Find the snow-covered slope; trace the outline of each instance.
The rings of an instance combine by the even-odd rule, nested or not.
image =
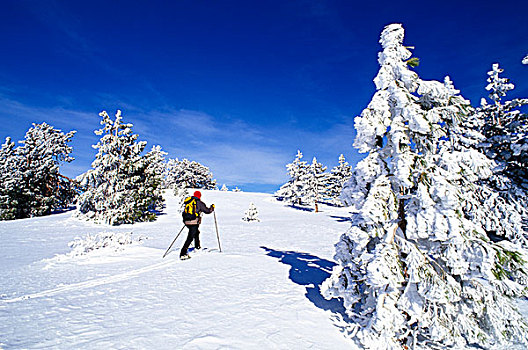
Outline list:
[[[333,264],[334,244],[348,227],[346,208],[323,207],[320,213],[291,208],[266,194],[202,191],[205,204],[215,203],[221,243],[223,253],[219,253],[213,215],[205,216],[201,228],[202,245],[210,250],[196,253],[189,261],[179,261],[179,250],[186,236],[186,229],[163,260],[163,254],[182,226],[177,199],[167,192],[167,208],[156,222],[110,227],[77,220],[67,213],[45,217],[0,223],[0,349],[40,348],[69,349],[306,349],[349,349],[353,346],[343,333],[343,305],[336,301],[327,301],[320,295],[320,284],[328,276]],[[132,239],[148,238],[121,251],[100,249],[83,256],[70,256],[69,242],[78,237],[103,232],[132,232]],[[261,222],[245,222],[241,220],[251,201],[256,205]]]

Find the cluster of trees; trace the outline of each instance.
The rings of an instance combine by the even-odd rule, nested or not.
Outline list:
[[[275,194],[277,198],[298,205],[306,204],[315,206],[315,211],[318,212],[318,203],[322,202],[337,205],[342,205],[341,192],[344,184],[352,175],[351,166],[345,161],[345,157],[341,154],[339,158],[339,164],[328,172],[326,172],[327,167],[318,162],[315,156],[310,164],[302,160],[303,155],[299,149],[293,162],[286,165],[290,179],[287,183],[282,186]]]
[[[198,188],[211,189],[216,188],[216,182],[208,168],[194,161],[171,159],[165,160],[167,153],[159,146],[154,146],[145,154],[146,141],[138,141],[138,135],[132,132],[132,124],[123,122],[121,112],[118,110],[113,120],[106,111],[100,113],[102,127],[94,132],[101,137],[97,144],[93,146],[97,153],[90,169],[73,181],[60,174],[59,167],[62,163],[75,160],[70,155],[72,148],[69,144],[75,133],[75,130],[65,134],[46,123],[33,124],[18,147],[8,137],[0,150],[0,221],[46,215],[59,208],[66,208],[73,204],[77,206],[76,216],[99,222],[114,225],[154,220],[158,211],[163,205],[162,191],[166,188]]]
[[[528,325],[516,308],[511,297],[526,296],[528,280],[526,265],[527,232],[522,219],[526,217],[526,115],[519,109],[527,100],[503,101],[505,94],[514,87],[504,78],[498,65],[493,65],[487,86],[492,104],[484,103],[476,109],[459,92],[447,76],[443,82],[422,80],[411,68],[416,61],[403,43],[405,29],[399,24],[391,24],[382,31],[380,42],[383,50],[379,55],[380,70],[374,80],[377,90],[369,104],[355,120],[357,134],[353,145],[367,156],[357,164],[342,194],[352,211],[352,225],[336,245],[336,258],[339,264],[321,288],[326,298],[341,297],[351,321],[351,336],[362,348],[464,348],[468,346],[490,348],[506,344],[528,342]]]
[[[18,142],[21,144],[17,147],[10,137],[7,137],[0,150],[0,220],[7,220],[46,215],[57,209],[67,207],[72,203],[76,193],[75,186],[71,180],[59,173],[59,165],[64,162],[70,162],[74,159],[70,155],[72,148],[69,144],[76,131],[71,131],[66,134],[45,123],[33,125],[26,133],[24,140]]]

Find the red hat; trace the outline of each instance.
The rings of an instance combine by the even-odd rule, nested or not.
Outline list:
[[[201,192],[199,191],[195,191],[193,195],[195,197],[199,199],[201,198]]]

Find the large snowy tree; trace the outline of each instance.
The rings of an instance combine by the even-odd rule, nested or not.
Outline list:
[[[354,168],[354,174],[343,191],[354,213],[352,219],[353,224],[336,245],[336,258],[340,263],[323,286],[325,297],[342,297],[351,322],[351,335],[362,347],[371,349],[434,348],[480,346],[485,348],[515,342],[527,344],[528,326],[509,298],[526,293],[525,287],[515,281],[526,280],[522,251],[519,246],[507,241],[495,243],[490,240],[481,224],[467,216],[464,209],[477,182],[490,176],[495,163],[474,149],[456,149],[452,146],[450,129],[472,113],[469,102],[459,95],[450,82],[423,81],[408,66],[413,61],[409,49],[403,45],[404,31],[400,24],[390,24],[383,30],[380,41],[383,50],[379,55],[380,71],[374,80],[377,90],[368,106],[354,122],[358,133],[353,145],[367,156]]]
[[[94,132],[101,137],[97,144],[93,146],[98,152],[90,170],[81,176],[81,183],[84,189],[77,202],[78,206],[78,215],[98,222],[102,222],[114,225],[154,220],[156,216],[153,210],[161,204],[162,200],[160,192],[162,179],[159,167],[160,159],[163,155],[160,149],[156,148],[146,155],[142,155],[146,145],[146,141],[137,141],[138,135],[132,132],[132,124],[122,122],[121,111],[117,110],[115,121],[110,118],[106,111],[100,112],[102,128]]]
[[[69,156],[73,149],[69,144],[76,131],[72,131],[65,134],[61,131],[46,123],[34,124],[27,132],[19,147],[15,147],[14,143],[9,139],[3,144],[0,153],[0,167],[2,171],[0,189],[0,219],[12,219],[46,215],[59,208],[66,208],[71,204],[76,194],[75,187],[71,180],[62,175],[59,170],[61,163],[70,162],[75,158]]]

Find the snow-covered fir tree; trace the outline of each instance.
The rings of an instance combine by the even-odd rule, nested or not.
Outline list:
[[[176,160],[169,160],[168,165],[167,178],[167,182],[173,189],[174,187],[181,188],[191,188],[212,189],[216,189],[216,180],[213,179],[213,175],[209,168],[195,161],[189,161],[187,158],[180,161]]]
[[[78,215],[98,222],[102,222],[114,225],[154,220],[156,216],[152,211],[161,201],[159,189],[162,180],[159,176],[159,158],[163,156],[160,149],[154,148],[147,156],[141,156],[146,146],[146,141],[137,141],[138,135],[132,132],[132,124],[122,122],[121,110],[118,110],[114,120],[110,118],[106,111],[100,112],[102,128],[94,132],[101,137],[97,144],[93,146],[98,152],[92,164],[92,168],[80,177],[82,186],[86,190],[78,197]]]
[[[506,78],[498,76],[504,71],[497,64],[493,64],[489,76],[486,90],[490,91],[489,97],[494,103],[489,105],[483,98],[482,104],[478,111],[482,120],[481,131],[485,138],[485,143],[481,144],[487,155],[499,162],[504,168],[502,173],[523,188],[528,190],[528,114],[522,112],[521,107],[528,105],[528,98],[517,98],[512,100],[502,101],[508,91],[513,90],[515,86]]]
[[[241,219],[244,221],[250,222],[255,221],[260,222],[260,220],[258,216],[258,211],[255,205],[251,202],[248,209],[245,213],[245,216]]]
[[[225,191],[223,192],[228,191],[229,191],[228,187],[224,184],[223,184],[221,188],[221,191]]]
[[[0,166],[4,180],[0,186],[0,219],[7,219],[24,218],[49,214],[55,209],[68,207],[72,203],[76,193],[75,186],[70,179],[60,174],[59,169],[61,163],[75,160],[70,155],[72,148],[69,144],[76,131],[72,131],[65,134],[47,123],[35,124],[27,131],[24,140],[20,141],[21,146],[15,148],[14,144],[9,138],[5,143],[0,154]]]
[[[236,192],[242,192],[241,189],[239,189],[236,185],[235,188],[231,191]]]
[[[484,98],[481,107],[467,117],[452,125],[450,129],[450,141],[454,150],[462,151],[466,149],[475,149],[495,160],[497,166],[493,167],[493,173],[490,177],[480,179],[473,183],[474,191],[468,192],[464,198],[465,202],[464,213],[468,218],[481,224],[488,236],[495,240],[507,239],[528,248],[528,237],[526,220],[528,216],[526,191],[522,186],[525,182],[522,175],[523,169],[518,166],[519,162],[512,157],[512,140],[517,140],[516,144],[522,144],[526,138],[524,116],[517,108],[523,104],[523,99],[518,99],[513,103],[507,102],[503,104],[502,99],[514,86],[508,80],[499,76],[502,71],[496,63],[488,74],[488,84],[487,88],[490,92],[490,98],[494,103],[489,105]],[[522,155],[517,158],[522,160]]]
[[[318,212],[318,203],[320,202],[324,195],[326,187],[326,182],[325,182],[327,174],[325,172],[327,168],[317,161],[316,157],[314,157],[305,178],[306,190],[303,196],[303,201],[314,205],[315,212]]]
[[[515,282],[526,277],[522,251],[519,246],[507,241],[495,243],[490,240],[481,224],[471,220],[464,214],[465,198],[475,190],[473,184],[492,175],[493,161],[473,149],[452,149],[449,129],[458,119],[467,117],[471,110],[469,102],[457,94],[449,84],[422,80],[409,67],[411,52],[403,45],[404,31],[400,24],[391,24],[384,28],[380,40],[383,50],[379,55],[380,71],[374,80],[377,90],[368,106],[355,121],[357,136],[353,144],[361,153],[369,153],[356,167],[343,192],[353,209],[352,226],[336,245],[336,260],[340,262],[321,289],[326,297],[341,297],[351,321],[351,336],[361,347],[370,349],[433,348],[462,348],[470,345],[485,348],[518,342],[528,345],[528,325],[516,309],[509,297],[526,293],[525,287]]]
[[[21,215],[18,212],[18,206],[19,200],[23,200],[22,192],[20,186],[22,182],[21,169],[21,158],[16,156],[15,148],[15,144],[10,137],[7,137],[0,150],[0,220],[10,220],[15,219]]]
[[[275,194],[278,198],[286,201],[290,203],[300,205],[306,193],[306,176],[309,171],[309,166],[306,161],[302,161],[303,155],[299,149],[293,162],[286,165],[290,179],[286,184],[282,185],[278,191]]]
[[[324,192],[324,196],[325,200],[334,205],[342,205],[344,204],[341,198],[341,194],[343,187],[345,183],[352,175],[352,167],[347,163],[343,154],[341,154],[338,160],[338,165],[331,169],[330,173],[327,174],[325,181],[326,183]]]

